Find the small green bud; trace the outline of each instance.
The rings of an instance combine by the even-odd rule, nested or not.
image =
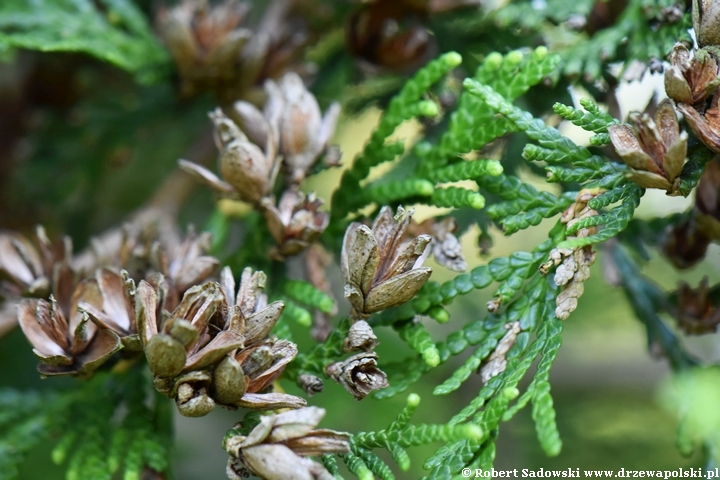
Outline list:
[[[425,313],[429,316],[435,320],[439,323],[443,324],[448,322],[450,317],[448,312],[441,306],[437,306],[432,308]]]
[[[462,62],[462,57],[459,53],[455,52],[448,52],[441,57],[444,64],[450,67],[455,67],[459,66]]]
[[[503,59],[502,55],[497,52],[493,52],[488,54],[483,64],[487,70],[497,70],[501,66]]]
[[[462,426],[464,431],[463,432],[463,436],[468,439],[477,440],[483,437],[483,432],[481,427],[475,424],[466,424]]]
[[[509,400],[511,400],[515,398],[519,395],[519,390],[515,387],[507,387],[502,391],[502,395]]]
[[[548,52],[548,48],[545,46],[540,46],[535,49],[533,53],[536,59],[543,59],[547,57]]]
[[[421,400],[420,396],[414,393],[412,393],[408,395],[407,400],[407,406],[410,408],[415,408],[419,405]]]
[[[500,162],[498,161],[492,160],[487,162],[486,169],[487,167],[487,173],[492,176],[498,176],[502,174],[504,170]]]
[[[312,318],[311,314],[306,309],[298,308],[295,312],[294,318],[297,324],[303,327],[307,328],[312,326]]]
[[[432,347],[426,349],[422,352],[422,356],[426,364],[431,367],[435,367],[439,365],[440,361],[439,353],[436,347],[432,345]]]
[[[418,195],[429,196],[433,194],[434,190],[434,186],[430,181],[422,180],[417,182],[417,189],[416,191]]]
[[[520,51],[516,50],[508,53],[505,58],[507,63],[513,66],[517,65],[521,63],[523,59],[523,55]]]
[[[438,107],[436,103],[430,100],[426,100],[419,102],[418,107],[419,114],[423,116],[430,117],[436,116],[439,112]]]
[[[484,197],[480,194],[476,194],[472,196],[471,196],[469,204],[472,208],[479,210],[483,208],[485,205],[485,201]]]

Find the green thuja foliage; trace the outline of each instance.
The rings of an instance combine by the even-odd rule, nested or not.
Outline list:
[[[67,466],[66,479],[109,479],[119,472],[124,480],[138,479],[151,470],[160,474],[168,471],[172,442],[172,411],[166,401],[160,399],[149,386],[142,370],[138,368],[132,368],[126,372],[109,375],[99,375],[79,388],[45,395],[6,389],[1,392],[3,440],[1,448],[0,478],[16,478],[24,454],[39,444],[54,445],[49,451],[53,462]]]
[[[141,82],[150,82],[159,80],[167,68],[168,55],[154,36],[146,18],[136,4],[127,0],[111,0],[99,2],[67,0],[57,0],[34,2],[10,0],[0,5],[0,49],[4,50],[12,48],[37,50],[47,52],[83,52],[110,63],[135,75]]]
[[[40,362],[42,388],[22,377],[34,366],[2,365],[0,396],[0,480],[18,478],[33,467],[23,462],[40,451],[63,469],[66,480],[173,478],[174,415],[203,416],[219,406],[235,412],[237,424],[215,445],[229,453],[228,475],[277,478],[289,471],[324,477],[461,479],[464,471],[490,470],[501,453],[505,421],[531,421],[542,452],[556,457],[564,447],[552,387],[552,368],[591,274],[618,288],[646,332],[648,349],[668,362],[677,376],[661,389],[661,402],[679,418],[677,446],[685,456],[701,450],[711,468],[720,462],[717,367],[704,363],[683,336],[714,332],[720,320],[720,293],[705,280],[696,289],[682,282],[675,292],[646,268],[682,269],[698,265],[712,242],[720,240],[719,167],[712,78],[720,18],[712,8],[699,12],[671,0],[522,0],[503,2],[323,1],[315,2],[184,2],[160,7],[143,0],[8,0],[0,4],[0,88],[0,189],[0,356],[19,348],[6,333],[19,324]],[[652,101],[646,113],[620,118],[619,84],[662,69],[673,103]],[[696,200],[683,214],[639,214],[649,188]],[[362,431],[339,432],[346,426],[318,425],[325,412],[314,406],[314,394],[332,397],[322,403],[348,419],[363,416]],[[449,401],[427,424],[412,419],[423,407],[414,389]],[[359,147],[353,159],[331,143],[337,117],[344,135]],[[705,44],[694,61],[683,59],[691,25]],[[406,405],[391,423],[378,421],[396,396],[407,395]],[[351,117],[373,105],[367,139]],[[205,226],[180,238],[175,223]],[[71,381],[56,383],[55,374],[73,374]],[[32,237],[31,224],[47,223]]]

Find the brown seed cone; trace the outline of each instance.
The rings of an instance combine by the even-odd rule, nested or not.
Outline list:
[[[681,281],[678,286],[677,295],[677,300],[678,304],[676,316],[679,325],[684,332],[689,335],[698,335],[715,332],[720,321],[720,310],[711,301],[709,297],[708,278],[704,277],[697,288],[693,289],[686,283]]]
[[[623,124],[614,124],[607,128],[611,141],[621,159],[630,167],[629,177],[641,187],[664,189],[670,195],[678,195],[675,181],[682,170],[687,153],[687,132],[681,132],[677,115],[671,100],[667,99],[659,104],[653,120],[649,115],[632,113],[630,119],[634,127]]]
[[[407,302],[415,295],[428,279],[432,271],[429,267],[422,267],[426,249],[431,240],[430,235],[420,235],[409,241],[403,238],[411,219],[412,211],[406,215],[400,206],[395,217],[391,210],[388,206],[382,208],[371,228],[358,223],[352,223],[345,232],[341,260],[342,271],[345,282],[345,295],[353,306],[352,315],[358,319],[365,318],[371,314]]]

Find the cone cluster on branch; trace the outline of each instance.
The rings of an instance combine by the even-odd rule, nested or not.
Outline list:
[[[388,387],[387,376],[377,365],[378,356],[373,350],[377,344],[377,340],[369,324],[365,321],[371,314],[403,304],[412,299],[429,278],[433,269],[421,266],[429,253],[429,245],[432,240],[431,235],[421,234],[408,238],[406,234],[413,215],[399,206],[394,216],[391,207],[383,206],[370,227],[357,222],[350,224],[345,233],[341,255],[341,265],[344,282],[345,295],[352,307],[350,316],[353,322],[343,345],[346,352],[361,351],[343,361],[336,362],[326,367],[326,374],[339,383],[359,401],[372,391]]]
[[[137,290],[137,308],[138,326],[147,361],[159,391],[175,399],[181,414],[188,416],[201,416],[210,412],[217,403],[227,406],[260,409],[296,408],[306,404],[301,398],[279,393],[264,392],[282,372],[284,368],[297,354],[297,346],[285,340],[278,340],[270,334],[284,308],[283,302],[268,303],[263,291],[266,275],[247,268],[243,273],[239,289],[236,294],[233,275],[227,267],[221,273],[220,282],[209,282],[190,288],[174,311],[168,312],[163,306],[164,291],[158,286],[146,281],[141,282]]]
[[[270,254],[279,259],[298,254],[316,240],[328,225],[330,215],[318,209],[323,203],[312,194],[306,195],[299,190],[299,185],[313,170],[321,156],[331,165],[338,164],[339,152],[328,144],[334,133],[339,113],[339,105],[334,102],[322,116],[316,99],[304,86],[300,77],[293,73],[288,73],[277,83],[270,80],[265,82],[266,101],[262,112],[249,102],[239,101],[234,104],[233,111],[227,115],[219,108],[209,114],[215,128],[215,141],[220,152],[219,165],[222,179],[204,167],[185,160],[179,162],[181,168],[216,191],[220,196],[249,203],[263,215],[276,245]],[[273,193],[278,175],[282,172],[284,190],[278,203]]]
[[[683,116],[685,121],[696,137],[714,152],[720,153],[720,111],[718,107],[720,87],[720,9],[717,2],[709,0],[693,0],[693,24],[699,48],[692,52],[682,43],[676,44],[670,56],[670,66],[665,70],[664,83],[668,98],[659,104],[654,119],[645,114],[632,113],[630,118],[633,128],[623,124],[611,125],[608,129],[612,143],[620,157],[630,168],[629,177],[641,187],[665,189],[669,195],[679,195],[678,182],[687,154],[687,133],[681,130],[675,107]]]
[[[40,362],[38,369],[42,376],[65,375],[88,376],[105,364],[111,365],[115,353],[128,360],[144,356],[153,375],[156,388],[176,401],[180,413],[187,416],[202,416],[219,404],[229,408],[241,407],[255,409],[298,408],[306,404],[302,398],[272,391],[272,384],[298,352],[293,342],[278,339],[270,334],[284,308],[283,302],[268,303],[264,292],[265,274],[247,269],[243,272],[238,291],[231,271],[226,266],[215,281],[211,281],[220,261],[206,254],[209,244],[209,236],[196,234],[192,228],[182,241],[173,234],[152,238],[147,230],[126,231],[118,250],[110,253],[99,244],[95,245],[98,263],[88,273],[74,270],[71,266],[68,247],[56,250],[62,254],[52,256],[44,231],[38,229],[40,247],[31,250],[33,244],[15,233],[5,233],[0,240],[0,269],[8,275],[6,290],[28,295],[46,290],[27,286],[48,284],[45,298],[25,298],[17,304],[17,319]],[[125,266],[133,266],[138,283],[131,277]],[[45,272],[52,272],[52,282],[45,281]]]

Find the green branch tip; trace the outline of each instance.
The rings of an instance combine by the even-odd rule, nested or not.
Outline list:
[[[548,48],[545,46],[538,46],[534,51],[534,56],[538,59],[544,59],[548,54]]]
[[[461,430],[461,435],[467,439],[472,440],[480,440],[483,436],[483,431],[479,425],[473,424],[466,424],[459,427],[463,430]]]
[[[300,308],[295,319],[296,323],[301,326],[308,328],[312,326],[312,317],[309,311]]]
[[[450,318],[449,314],[443,307],[439,306],[434,306],[425,313],[439,323],[443,324],[448,322]]]
[[[426,349],[422,352],[422,356],[426,364],[431,367],[437,367],[440,363],[440,358],[439,353],[436,347],[432,345],[432,347]]]
[[[358,471],[354,472],[358,476],[359,480],[375,480],[375,476],[373,474],[367,467],[363,468],[361,467]]]
[[[484,67],[489,70],[495,70],[499,69],[503,61],[503,57],[500,53],[496,52],[491,52],[493,53],[488,54],[483,63]]]
[[[462,62],[462,57],[459,53],[452,51],[454,52],[449,52],[445,54],[440,57],[442,62],[446,65],[450,67],[455,67],[459,66]]]
[[[420,115],[427,117],[433,117],[438,115],[439,111],[438,107],[436,103],[430,100],[425,100],[418,103],[418,111]]]
[[[516,50],[509,52],[506,56],[506,62],[512,66],[520,64],[522,61],[524,56],[523,56],[522,52]]]
[[[407,400],[407,407],[411,408],[415,408],[420,404],[421,398],[418,394],[412,393],[408,395]]]
[[[485,205],[485,200],[483,196],[479,194],[475,194],[475,195],[471,197],[470,204],[471,207],[477,210],[478,210],[482,209]]]
[[[486,165],[487,171],[488,174],[492,176],[497,176],[501,175],[504,171],[502,165],[499,161],[493,160],[489,160]]]
[[[502,392],[502,395],[509,400],[511,400],[519,396],[519,390],[515,387],[507,387],[509,388],[505,388]]]

